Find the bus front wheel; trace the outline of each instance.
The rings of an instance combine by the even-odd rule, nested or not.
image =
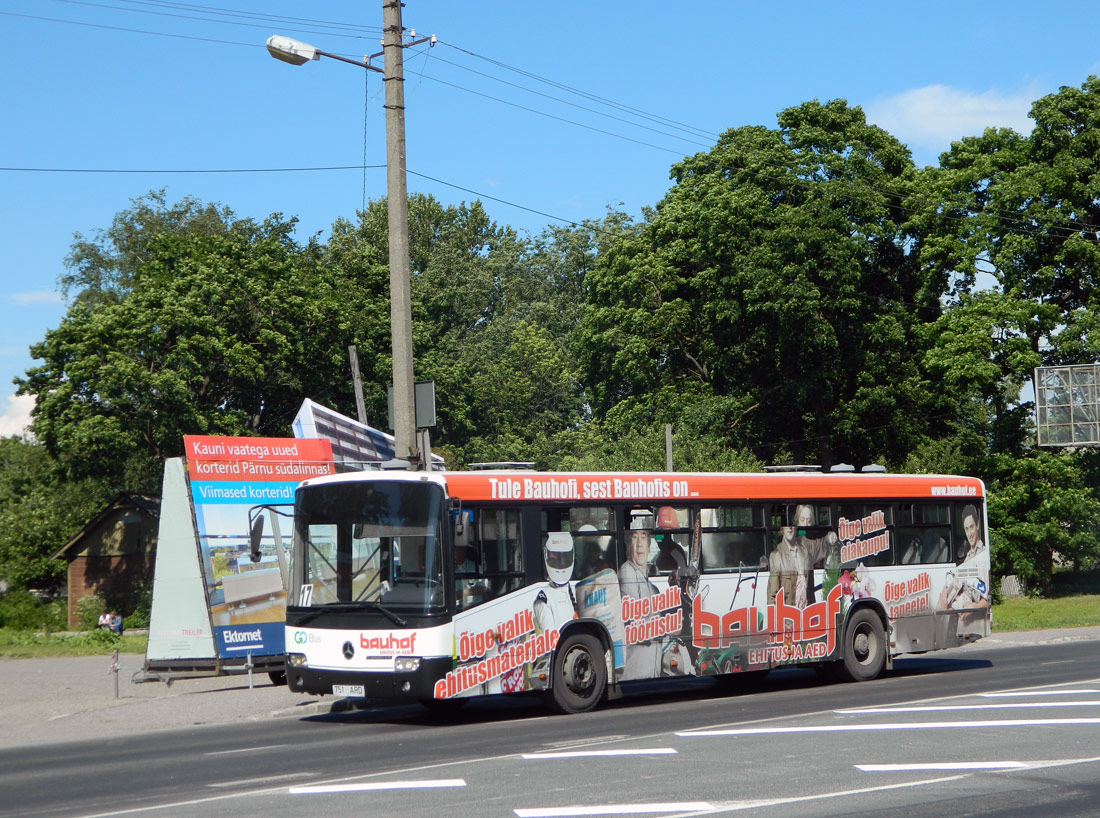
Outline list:
[[[877,614],[869,608],[863,608],[853,613],[846,627],[843,659],[839,669],[842,677],[850,681],[866,681],[874,679],[879,675],[885,664],[887,648],[883,623]]]
[[[568,714],[585,712],[595,707],[602,697],[606,687],[607,673],[603,647],[596,637],[586,633],[578,633],[566,637],[557,647],[554,660],[549,703],[557,712]]]

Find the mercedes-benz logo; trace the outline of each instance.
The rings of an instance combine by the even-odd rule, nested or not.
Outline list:
[[[349,660],[353,657],[354,653],[354,648],[353,644],[349,640],[343,644],[342,649],[343,654],[345,658]]]

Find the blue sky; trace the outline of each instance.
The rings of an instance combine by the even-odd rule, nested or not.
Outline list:
[[[1100,69],[1093,3],[976,2],[755,4],[730,2],[406,0],[403,24],[440,42],[406,50],[408,188],[451,204],[481,198],[494,220],[536,235],[547,225],[602,216],[609,204],[636,216],[668,191],[670,166],[684,156],[708,149],[723,130],[749,124],[774,127],[777,112],[809,99],[845,98],[910,147],[918,164],[934,164],[952,140],[997,125],[1028,132],[1030,102],[1065,85],[1077,86]],[[33,364],[27,348],[60,322],[66,307],[55,286],[75,232],[90,236],[139,195],[163,187],[172,203],[188,195],[259,220],[274,212],[298,218],[303,240],[385,193],[384,168],[287,172],[212,172],[385,165],[382,76],[330,59],[295,68],[271,59],[262,45],[270,34],[284,34],[351,58],[381,51],[381,0],[264,0],[0,0],[4,47],[0,140],[0,434],[17,434],[27,421],[28,401],[15,399],[11,380]]]

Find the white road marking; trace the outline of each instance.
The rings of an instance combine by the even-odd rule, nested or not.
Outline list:
[[[419,780],[384,782],[360,782],[344,784],[313,785],[289,788],[289,793],[294,795],[373,791],[384,790],[465,787],[467,783],[462,779],[442,779],[438,780]]]
[[[902,713],[1007,709],[1028,709],[1100,706],[1100,700],[1079,701],[1036,702],[1016,703],[960,705],[917,706],[854,708],[833,711],[838,714],[846,714]]]
[[[945,762],[902,764],[855,764],[856,769],[867,772],[952,771],[1016,769],[1028,768],[1030,765],[1024,762],[1012,761],[993,761],[981,762],[976,761],[972,762]]]
[[[989,698],[1016,697],[1041,696],[1071,695],[1086,694],[1095,694],[1100,693],[1099,689],[1079,689],[1057,690],[1039,690],[1016,691],[988,693],[978,694],[982,697]]]
[[[678,811],[677,815],[697,815],[741,811],[766,807],[852,796],[949,782],[964,779],[966,774],[940,778],[794,797],[726,802],[670,804],[579,806],[556,808],[534,808],[513,810],[518,818],[571,818],[575,816],[610,815],[623,815],[651,813],[654,807],[687,807]]]
[[[627,815],[661,813],[675,813],[709,811],[715,808],[710,802],[668,802],[663,803],[560,807],[556,808],[518,808],[513,811],[520,818],[571,818],[578,816]]]
[[[668,755],[677,754],[677,750],[670,748],[652,748],[648,749],[593,750],[585,751],[564,751],[524,754],[520,757],[526,760],[575,758],[584,757],[606,757],[654,755]]]
[[[206,785],[209,788],[224,788],[244,786],[252,787],[269,785],[277,782],[293,780],[304,778],[315,777],[317,773],[311,772],[295,773],[256,778],[244,780],[239,779],[230,781],[215,783],[210,783]]]
[[[907,730],[986,727],[1061,726],[1100,724],[1100,718],[1081,718],[1079,719],[1031,719],[1009,720],[944,721],[930,722],[862,724],[806,726],[794,727],[720,729],[676,732],[675,735],[682,737],[706,737],[777,734],[849,732],[888,730]]]
[[[209,752],[202,754],[206,757],[243,753],[251,753],[274,749],[290,746],[286,744],[280,744],[278,745],[270,745],[255,747],[222,751]]]
[[[1024,769],[1033,770],[1100,762],[1100,757],[1053,760],[1036,760],[1025,762],[1011,761],[919,763],[913,764],[875,764],[855,765],[857,769],[870,772],[912,771],[929,770],[1007,770]]]

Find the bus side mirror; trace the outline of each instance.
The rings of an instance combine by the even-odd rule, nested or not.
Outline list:
[[[472,523],[472,512],[468,510],[462,510],[460,506],[457,511],[454,511],[453,533],[454,535],[453,539],[456,547],[469,545],[469,527]]]

